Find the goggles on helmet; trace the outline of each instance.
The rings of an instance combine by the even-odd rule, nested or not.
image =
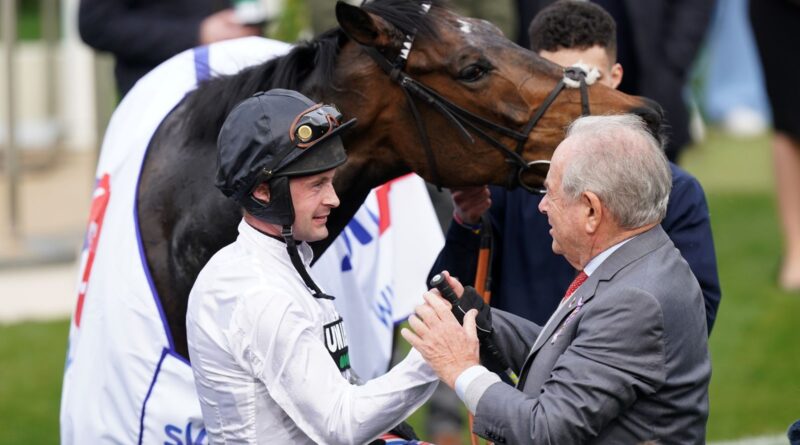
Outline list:
[[[342,114],[334,105],[317,104],[300,113],[296,118],[295,118],[290,127],[289,133],[290,139],[298,148],[306,149],[323,139],[335,129],[341,125]]]

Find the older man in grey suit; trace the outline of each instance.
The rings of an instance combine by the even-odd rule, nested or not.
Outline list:
[[[637,116],[580,117],[570,128],[566,138],[554,153],[540,210],[548,216],[555,252],[564,256],[580,273],[557,310],[543,328],[513,315],[492,309],[494,340],[522,378],[515,389],[479,364],[479,348],[476,333],[476,310],[469,310],[461,327],[452,314],[450,305],[435,292],[425,293],[425,304],[417,308],[403,336],[420,351],[444,382],[455,389],[475,417],[474,432],[498,443],[576,444],[583,443],[636,443],[655,439],[660,444],[703,444],[708,410],[707,394],[710,372],[702,293],[691,271],[659,224],[665,213],[670,189],[670,172],[662,149]],[[447,277],[458,296],[464,289],[456,280]]]

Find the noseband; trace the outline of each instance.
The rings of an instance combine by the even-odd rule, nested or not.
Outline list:
[[[414,38],[414,34],[406,36],[399,54],[392,63],[383,53],[372,47],[363,46],[368,55],[387,73],[391,80],[398,84],[404,92],[424,148],[434,184],[441,190],[441,182],[435,158],[424,122],[420,115],[414,100],[415,98],[432,107],[458,129],[461,136],[470,143],[475,143],[470,131],[501,152],[509,163],[516,167],[510,174],[507,183],[508,188],[519,186],[532,193],[544,194],[544,189],[526,184],[522,179],[522,174],[533,167],[541,165],[549,166],[550,161],[545,159],[527,162],[522,156],[525,144],[536,125],[560,93],[566,87],[580,87],[582,115],[590,114],[587,87],[587,71],[581,67],[573,66],[564,69],[564,76],[549,94],[522,131],[514,130],[481,117],[455,104],[431,88],[414,79],[404,71]],[[516,147],[512,149],[486,131],[489,130],[517,141]],[[426,15],[430,8],[430,4],[422,4],[422,13]]]

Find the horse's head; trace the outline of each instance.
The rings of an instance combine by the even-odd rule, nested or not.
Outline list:
[[[337,19],[351,41],[342,47],[342,58],[336,69],[337,82],[349,91],[333,98],[358,119],[362,131],[355,130],[352,139],[369,138],[353,145],[363,147],[349,152],[353,163],[373,162],[377,158],[415,171],[427,180],[449,186],[486,184],[512,185],[520,166],[527,162],[549,160],[555,147],[565,137],[565,129],[582,111],[581,89],[565,87],[551,101],[531,130],[527,128],[564,77],[563,69],[512,43],[494,25],[482,20],[462,17],[449,10],[417,0],[379,0],[359,8],[340,2],[337,6]],[[588,106],[592,114],[617,114],[634,112],[643,116],[655,130],[660,126],[661,115],[656,106],[641,98],[630,96],[598,84],[588,87]],[[537,186],[543,182],[546,169],[536,167],[525,171],[523,182]],[[429,139],[432,154],[423,155],[425,136]],[[408,98],[412,97],[420,117],[417,123]]]

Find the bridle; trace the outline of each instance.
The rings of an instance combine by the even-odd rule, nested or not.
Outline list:
[[[389,77],[394,82],[400,86],[404,93],[416,125],[426,156],[434,184],[441,190],[441,182],[435,156],[430,144],[425,124],[414,101],[414,97],[432,107],[456,127],[463,138],[471,143],[475,142],[470,131],[501,152],[509,163],[517,168],[511,171],[506,186],[511,189],[519,186],[531,193],[543,194],[545,189],[527,184],[521,179],[524,172],[536,166],[549,167],[550,161],[546,159],[527,161],[522,157],[525,144],[536,125],[564,88],[580,87],[582,115],[590,115],[587,86],[587,72],[579,66],[564,68],[564,76],[552,90],[524,128],[520,131],[509,128],[486,119],[455,104],[431,88],[414,79],[404,71],[415,38],[415,34],[407,34],[397,57],[392,61],[375,48],[361,45],[364,49]],[[488,130],[517,141],[516,148],[510,148],[487,132]],[[431,6],[428,2],[421,5],[423,15],[427,14]]]

